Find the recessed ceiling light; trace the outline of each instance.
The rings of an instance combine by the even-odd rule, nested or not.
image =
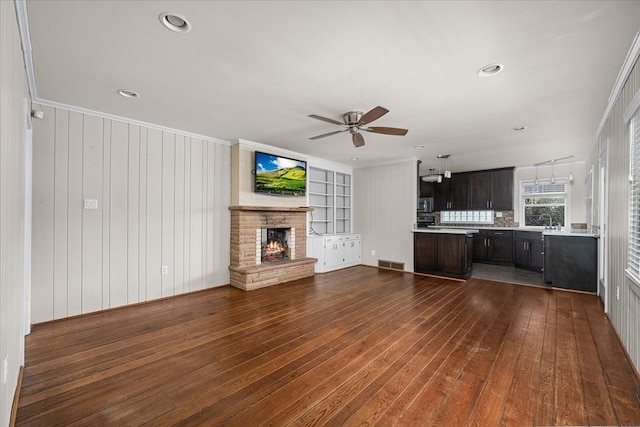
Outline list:
[[[518,126],[511,129],[513,131],[522,131],[528,128],[526,127],[528,126]]]
[[[360,159],[358,157],[354,157],[350,159],[353,161],[357,161]]]
[[[415,149],[424,149],[425,147],[425,145],[419,145],[415,146]]]
[[[191,31],[192,27],[189,21],[183,16],[170,12],[162,12],[159,17],[161,23],[167,28],[173,31],[182,33],[186,33]]]
[[[477,74],[481,77],[486,77],[495,75],[502,71],[502,69],[505,67],[501,64],[500,64],[494,63],[496,64],[490,64],[485,66],[478,70]]]
[[[124,89],[120,89],[116,92],[122,96],[128,98],[138,98],[139,96],[139,94],[133,91]]]

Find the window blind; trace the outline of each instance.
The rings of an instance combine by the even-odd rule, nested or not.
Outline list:
[[[630,125],[630,143],[629,192],[629,237],[628,260],[627,273],[640,285],[640,109],[638,109],[631,120]]]

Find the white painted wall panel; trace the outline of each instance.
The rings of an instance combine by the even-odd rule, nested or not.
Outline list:
[[[126,264],[127,276],[127,305],[138,301],[139,277],[140,277],[139,266],[139,248],[138,244],[140,232],[139,221],[140,223],[140,127],[131,125],[128,130],[127,151],[127,206],[126,210],[127,216],[127,260]],[[124,165],[120,165],[121,171]]]
[[[83,209],[83,226],[82,233],[83,237],[82,282],[82,312],[90,312],[100,310],[103,306],[103,252],[103,234],[102,225],[105,202],[102,183],[103,169],[103,136],[104,121],[96,117],[85,115],[83,133],[83,198],[88,199],[98,199],[98,209],[92,210]],[[42,177],[39,171],[34,169],[34,183],[39,182],[41,178],[50,179],[50,177]],[[34,256],[33,264],[36,271],[40,268],[38,259]],[[34,158],[40,157],[39,151],[34,147]],[[33,300],[40,299],[37,293],[33,295]],[[45,115],[55,114],[47,109]],[[38,129],[36,124],[33,129]],[[38,240],[38,235],[33,237]]]
[[[185,228],[186,209],[185,200],[185,140],[184,136],[176,135],[175,140],[174,164],[175,170],[174,193],[175,197],[174,210],[174,220],[173,237],[174,241],[173,250],[174,294],[180,294],[184,292],[185,275],[184,262],[185,246],[184,242],[185,234],[184,232]]]
[[[34,208],[33,291],[33,322],[38,322],[125,305],[229,283],[229,243],[230,147],[220,143],[187,137],[169,132],[52,107],[44,107],[45,119],[36,124],[34,156]],[[98,210],[83,209],[83,199],[98,199]],[[161,275],[163,264],[168,267],[168,274]]]
[[[147,155],[147,196],[146,200],[148,213],[146,226],[147,230],[146,250],[147,254],[146,272],[147,278],[147,299],[154,299],[162,297],[162,278],[161,274],[162,258],[162,172],[163,168],[162,159],[163,150],[162,145],[162,132],[151,128],[148,132]]]
[[[82,245],[83,239],[83,212],[82,208],[83,190],[83,131],[84,119],[83,115],[75,112],[69,112],[69,158],[68,165],[75,165],[68,169],[67,230],[68,234],[67,241],[67,295],[66,316],[72,316],[82,314],[82,271],[83,249]]]
[[[167,132],[163,132],[162,145],[162,254],[162,266],[168,266],[168,273],[162,276],[162,297],[174,295],[175,271],[175,254],[173,250],[175,239],[174,233],[175,219],[175,135]]]
[[[189,251],[190,255],[189,274],[189,291],[199,290],[203,288],[202,284],[203,258],[203,243],[204,239],[203,234],[204,231],[203,226],[203,181],[202,177],[203,171],[203,145],[201,140],[191,139],[191,149],[190,174],[190,211],[191,211],[189,227],[190,243]]]
[[[32,322],[37,323],[54,318],[54,264],[53,260],[54,240],[54,194],[55,124],[55,110],[45,110],[45,117],[34,123],[33,148],[33,168],[34,174],[41,174],[48,179],[33,179],[33,214],[32,233],[33,237],[32,250],[32,262],[37,265],[38,269],[32,269]]]
[[[609,174],[608,179],[608,274],[607,278],[610,295],[609,317],[616,331],[620,337],[636,368],[640,370],[640,288],[625,275],[628,253],[629,165],[629,124],[624,122],[624,112],[632,101],[640,92],[640,65],[637,60],[598,138],[598,142],[592,151],[587,166],[587,171],[593,164],[594,170],[594,182],[599,182],[598,158],[600,151],[608,141]],[[595,186],[594,207],[602,203],[598,186]],[[615,298],[616,288],[619,288],[620,300]],[[599,221],[596,208],[594,218]]]
[[[28,113],[23,106],[29,97],[26,82],[14,2],[0,1],[0,50],[2,57],[0,64],[0,364],[7,360],[7,374],[5,380],[0,382],[0,427],[8,426],[19,373],[19,369],[24,360],[24,351],[23,322],[25,317],[23,283],[25,276],[24,272],[25,190],[25,124],[28,120]],[[46,286],[52,291],[51,279]],[[50,231],[52,226],[43,227]]]
[[[107,218],[107,229],[109,236],[108,256],[109,264],[109,284],[108,288],[109,306],[119,306],[126,305],[128,301],[128,204],[128,175],[127,171],[129,152],[128,142],[129,138],[129,129],[126,123],[111,121],[111,130],[110,161],[109,173],[111,184],[109,188],[109,214]]]
[[[148,155],[148,146],[147,142],[148,128],[140,128],[140,136],[139,165],[140,169],[139,178],[139,233],[138,246],[139,260],[138,264],[139,278],[138,301],[147,301],[147,248],[146,244],[147,232],[147,185],[148,177],[147,173]]]
[[[362,264],[376,266],[379,259],[405,263],[405,271],[413,271],[413,235],[411,231],[415,220],[415,205],[417,186],[417,161],[407,161],[372,167],[355,169],[353,173],[354,181],[353,187],[354,201],[354,232],[360,234],[362,239]],[[371,255],[374,250],[376,255]]]

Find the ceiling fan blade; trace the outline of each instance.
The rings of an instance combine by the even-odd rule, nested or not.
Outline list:
[[[329,136],[344,132],[345,132],[349,129],[343,129],[345,130],[340,130],[327,133],[319,135],[312,137],[308,138],[311,140],[314,140]]]
[[[343,126],[345,124],[336,120],[312,114],[313,115],[308,115],[308,117],[323,121]]]
[[[371,127],[367,128],[363,128],[359,129],[362,130],[375,133],[393,135],[398,135],[402,136],[407,134],[408,130],[406,129],[387,127]]]
[[[364,125],[373,121],[381,117],[390,111],[380,106],[377,106],[363,115],[357,125]]]
[[[355,133],[353,134],[352,135],[352,139],[353,143],[356,148],[365,145],[365,142],[363,136],[359,133]]]

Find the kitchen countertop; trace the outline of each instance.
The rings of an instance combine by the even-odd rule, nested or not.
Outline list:
[[[444,227],[443,228],[437,227],[430,227],[428,228],[414,228],[411,232],[420,233],[425,233],[448,234],[472,234],[480,232],[478,229],[462,228],[462,227],[458,228],[454,228]]]
[[[572,230],[543,230],[543,236],[551,236],[574,237],[589,237],[598,238],[599,236],[598,234],[589,232],[587,230],[579,229]]]
[[[480,226],[471,228],[467,226],[452,226],[441,225],[437,226],[430,226],[429,229],[438,230],[467,230],[471,229],[475,232],[479,232],[479,230],[504,230],[521,231],[540,232],[544,235],[590,237],[598,238],[600,236],[596,233],[592,233],[585,229],[576,229],[568,230],[564,229],[560,230],[551,230],[544,227],[502,227]]]

